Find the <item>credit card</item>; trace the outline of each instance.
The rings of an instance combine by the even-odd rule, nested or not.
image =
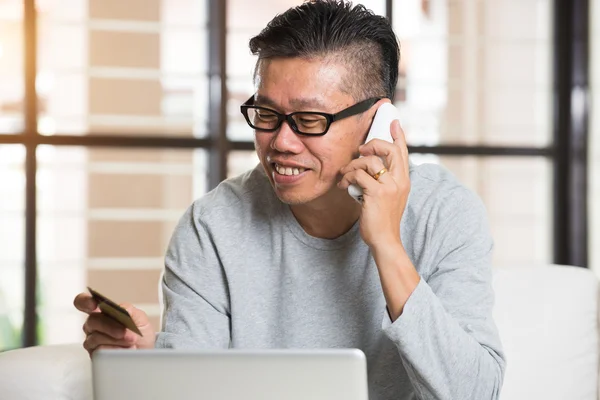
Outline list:
[[[133,321],[129,313],[123,308],[105,296],[96,291],[89,287],[87,287],[93,298],[99,303],[99,307],[102,312],[109,317],[139,335],[143,336]]]

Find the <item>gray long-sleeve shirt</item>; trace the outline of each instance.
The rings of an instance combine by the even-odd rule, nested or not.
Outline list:
[[[422,279],[406,303],[402,314],[393,324],[389,319],[377,269],[368,247],[360,237],[358,223],[341,237],[331,240],[312,237],[302,229],[287,206],[278,200],[260,166],[239,177],[224,182],[193,204],[183,216],[173,235],[167,254],[163,282],[164,310],[162,331],[158,335],[156,347],[195,349],[215,348],[360,348],[367,356],[370,400],[438,399],[479,400],[497,399],[502,384],[505,362],[498,334],[492,318],[493,294],[490,260],[492,244],[484,208],[477,196],[461,186],[447,170],[434,164],[411,167],[411,192],[401,225],[401,235],[405,249]]]

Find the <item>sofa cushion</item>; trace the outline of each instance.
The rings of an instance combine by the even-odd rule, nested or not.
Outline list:
[[[2,399],[21,400],[40,400],[44,399],[63,400],[92,400],[91,369],[91,363],[87,353],[80,344],[61,345],[32,347],[0,353],[0,391]]]
[[[494,314],[507,357],[507,369],[501,399],[508,400],[529,400],[533,399],[556,400],[572,399],[597,400],[598,358],[598,282],[594,273],[586,269],[574,267],[541,266],[503,268],[495,270],[494,285],[496,293],[496,303]]]

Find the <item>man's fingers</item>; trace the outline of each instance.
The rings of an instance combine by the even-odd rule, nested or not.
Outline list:
[[[394,140],[394,144],[399,146],[403,155],[405,159],[408,159],[408,151],[405,133],[404,132],[398,120],[393,120],[390,126],[391,133]]]
[[[136,308],[130,303],[123,303],[119,305],[124,308],[130,315],[134,323],[138,328],[142,332],[149,330],[151,331],[153,330],[150,324],[149,319],[147,315],[143,310]],[[132,331],[127,330],[126,335],[138,335]]]
[[[395,120],[391,123],[390,128],[394,142],[390,143],[379,139],[374,139],[363,145],[359,149],[360,153],[363,157],[375,155],[383,158],[387,167],[396,179],[401,179],[407,174],[409,162],[408,161],[408,151],[404,134],[398,120]]]
[[[398,119],[391,121],[390,127],[391,135],[394,142],[400,140],[402,145],[402,143],[406,145],[405,139],[405,135],[403,130]]]
[[[376,174],[382,170],[385,166],[383,162],[380,157],[374,156],[369,156],[365,157],[362,157],[354,160],[340,170],[340,174],[345,174],[352,171],[361,169],[365,171],[372,176]]]
[[[366,171],[362,169],[356,169],[345,174],[342,179],[338,185],[339,188],[343,189],[347,189],[351,184],[355,184],[362,188],[364,193],[372,192],[375,186],[379,186],[379,183],[370,175]]]
[[[385,164],[388,169],[396,179],[400,179],[404,174],[404,169],[406,169],[407,163],[403,154],[401,147],[398,145],[381,140],[375,139],[360,147],[360,152],[363,157],[366,157],[375,155],[384,159]]]
[[[115,339],[120,340],[125,337],[126,328],[122,325],[110,318],[103,314],[99,313],[92,313],[87,319],[84,325],[83,329],[85,333],[92,334],[95,332],[99,332],[109,336]]]
[[[386,165],[390,166],[390,161],[397,157],[402,157],[401,146],[395,143],[391,143],[380,139],[374,139],[359,147],[360,154],[364,157],[375,155],[380,157],[385,160]]]
[[[139,328],[145,326],[149,324],[149,320],[147,314],[143,311],[141,309],[135,308],[132,304],[128,303],[121,303],[120,306],[126,310],[130,315],[135,325]]]
[[[86,293],[80,293],[75,297],[74,302],[74,306],[80,311],[84,312],[88,314],[99,311],[98,307],[98,303],[90,294]]]
[[[96,350],[100,346],[117,346],[123,348],[131,347],[135,344],[129,340],[120,339],[116,339],[100,332],[94,332],[87,336],[83,344],[84,348],[88,351],[92,351]]]

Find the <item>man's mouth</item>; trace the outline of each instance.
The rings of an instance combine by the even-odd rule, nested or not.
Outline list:
[[[273,166],[274,169],[278,174],[288,176],[298,175],[302,173],[307,170],[305,168],[293,167],[287,167],[279,165],[275,163]]]

